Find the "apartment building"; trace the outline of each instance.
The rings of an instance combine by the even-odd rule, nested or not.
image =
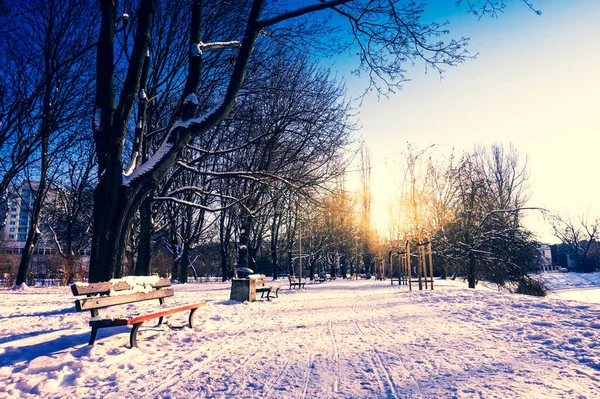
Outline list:
[[[0,206],[0,240],[5,251],[20,253],[26,242],[28,229],[31,221],[31,215],[39,183],[33,181],[31,184],[24,183],[17,187],[13,187],[7,195],[7,198],[3,199],[3,206]],[[52,252],[52,243],[43,234],[38,243],[38,252],[43,253]],[[54,201],[56,196],[52,189],[48,194],[46,201],[51,204]]]

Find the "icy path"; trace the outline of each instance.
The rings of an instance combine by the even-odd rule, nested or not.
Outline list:
[[[600,398],[600,306],[552,299],[540,299],[481,290],[467,290],[450,283],[438,283],[435,292],[411,292],[385,282],[363,281],[340,281],[311,286],[304,292],[281,291],[279,300],[240,304],[227,301],[229,284],[207,284],[176,287],[176,297],[183,301],[206,300],[210,302],[195,316],[199,326],[196,331],[146,328],[140,331],[140,349],[127,349],[128,335],[117,329],[101,331],[96,346],[88,347],[87,315],[72,313],[72,296],[64,289],[20,293],[0,292],[0,397],[24,397],[38,395],[45,397],[128,398],[156,397],[177,398],[559,398]],[[173,324],[185,324],[185,314],[170,319]]]

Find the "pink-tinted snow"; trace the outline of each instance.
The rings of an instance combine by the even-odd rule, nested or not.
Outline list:
[[[390,286],[388,281],[338,281],[307,286],[303,291],[288,290],[286,280],[278,298],[268,302],[238,303],[228,301],[230,283],[187,284],[175,286],[175,300],[185,303],[206,300],[208,305],[196,312],[196,330],[153,327],[154,322],[149,322],[140,329],[139,349],[128,349],[128,328],[101,329],[95,346],[87,346],[89,313],[74,313],[73,298],[68,288],[31,288],[25,291],[0,291],[0,398],[32,397],[59,398],[465,398],[600,398],[600,305],[550,298],[536,298],[498,292],[487,289],[467,290],[464,283],[436,281],[435,291],[408,292],[406,287]],[[187,314],[180,314],[167,319],[174,325],[185,325]]]

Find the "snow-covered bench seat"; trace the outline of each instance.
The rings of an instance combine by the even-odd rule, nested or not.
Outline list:
[[[266,293],[266,297],[269,302],[271,293],[275,292],[275,297],[278,298],[278,291],[282,286],[278,284],[270,283],[267,282],[267,277],[262,274],[260,275],[250,275],[249,278],[254,278],[256,281],[256,292],[261,294],[261,298],[264,298],[264,294]]]
[[[194,327],[193,317],[196,310],[206,303],[202,302],[173,307],[166,307],[165,298],[173,296],[174,292],[168,279],[163,279],[154,276],[150,277],[128,277],[121,279],[116,279],[100,283],[76,283],[70,286],[74,296],[86,296],[83,298],[75,299],[76,311],[90,311],[92,318],[89,323],[92,328],[89,344],[93,346],[98,329],[119,326],[133,326],[130,336],[131,347],[137,347],[137,333],[140,327],[145,321],[158,318],[158,324],[161,325],[164,317],[172,314],[189,310],[189,324],[190,328]],[[98,310],[126,304],[141,302],[151,300],[159,300],[159,308],[147,314],[112,314],[100,315]]]

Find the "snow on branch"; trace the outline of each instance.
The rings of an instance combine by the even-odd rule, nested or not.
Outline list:
[[[134,180],[144,174],[150,171],[157,165],[160,160],[164,158],[171,148],[174,145],[166,141],[164,141],[156,152],[144,163],[134,170],[130,170],[132,165],[127,170],[123,172],[123,185],[127,186]]]
[[[181,120],[177,120],[173,125],[169,131],[169,134],[166,136],[169,136],[171,132],[177,128],[184,128],[189,129],[193,125],[200,124],[216,112],[218,108],[223,104],[221,102],[207,110],[206,112],[199,116],[194,118],[191,118],[185,121]],[[188,95],[184,101],[191,101]]]
[[[100,131],[101,129],[101,111],[98,107],[95,111],[93,119],[93,126],[96,131]]]
[[[126,169],[123,173],[126,176],[132,175],[131,174],[135,168],[136,164],[136,159],[138,158],[139,154],[139,153],[137,150],[132,154],[130,162]]]
[[[134,170],[133,171],[130,164],[123,174],[123,186],[128,186],[132,181],[149,172],[166,156],[173,146],[173,144],[167,140],[176,128],[181,128],[188,129],[193,125],[202,123],[209,117],[216,112],[216,110],[223,104],[219,104],[211,108],[206,112],[199,116],[185,121],[179,120],[174,123],[167,134],[165,139],[157,151],[144,163]]]
[[[53,235],[53,239],[57,247],[57,249],[62,257],[66,257],[67,256],[64,252],[55,231],[49,223],[48,222],[48,226]]]
[[[190,93],[184,100],[184,104],[191,103],[197,105],[199,104],[197,96],[193,93]]]
[[[217,212],[221,211],[226,210],[240,203],[241,203],[249,197],[247,196],[239,199],[225,206],[216,208],[211,207],[199,204],[194,202],[188,201],[182,199],[171,197],[154,197],[153,200],[158,201],[169,201],[181,204],[187,206],[195,208],[204,210],[210,212]]]
[[[231,47],[240,47],[242,42],[236,41],[231,41],[227,42],[222,42],[202,43],[204,42],[196,43],[191,44],[190,52],[192,57],[201,56],[204,51],[215,49],[219,49]]]

